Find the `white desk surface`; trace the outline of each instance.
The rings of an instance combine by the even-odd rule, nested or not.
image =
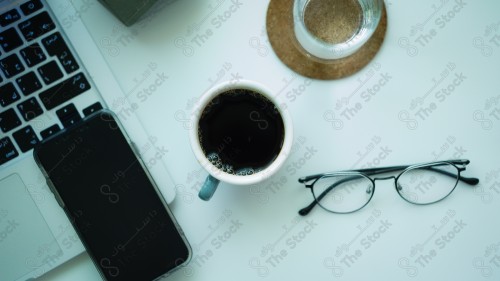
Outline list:
[[[141,117],[150,134],[169,150],[164,159],[176,181],[177,197],[172,209],[193,247],[194,255],[189,266],[169,276],[167,280],[400,280],[500,280],[500,226],[496,215],[500,213],[500,52],[500,2],[496,0],[471,1],[460,0],[387,1],[388,29],[382,48],[371,64],[352,76],[335,81],[316,81],[297,75],[280,62],[267,41],[265,22],[268,1],[233,0],[179,0],[171,4],[161,5],[144,21],[131,28],[124,28],[98,4],[87,1],[63,23],[70,33],[72,21],[82,18],[135,108],[127,110],[119,100],[111,107],[123,117],[133,112]],[[197,190],[207,174],[196,161],[189,147],[188,130],[192,125],[189,113],[195,100],[209,88],[221,81],[240,78],[259,81],[273,90],[288,108],[294,121],[295,147],[284,168],[272,179],[258,186],[238,187],[222,184],[210,202],[204,202],[197,198]],[[372,201],[361,211],[347,215],[330,214],[317,207],[306,217],[299,217],[297,211],[312,200],[311,193],[296,181],[298,177],[315,173],[375,165],[380,166],[417,163],[449,158],[467,158],[472,161],[464,175],[478,177],[481,184],[474,188],[460,183],[452,195],[440,203],[428,206],[415,206],[407,203],[398,196],[391,181],[379,181]],[[87,254],[84,254],[45,276],[41,280],[100,280]]]

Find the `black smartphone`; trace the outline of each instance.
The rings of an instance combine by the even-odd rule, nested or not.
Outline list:
[[[155,280],[170,272],[177,267],[190,261],[191,249],[179,226],[162,196],[148,172],[137,151],[112,112],[103,110],[88,117],[81,122],[43,141],[34,151],[34,156],[58,202],[72,223],[89,255],[105,280]]]

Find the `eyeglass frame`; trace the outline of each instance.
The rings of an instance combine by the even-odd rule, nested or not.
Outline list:
[[[355,212],[365,207],[371,200],[375,192],[375,181],[378,180],[394,179],[395,188],[400,197],[411,204],[420,205],[427,205],[436,203],[441,201],[448,197],[454,190],[460,181],[464,182],[470,185],[477,185],[480,179],[461,176],[461,172],[466,170],[466,166],[471,162],[467,159],[455,159],[453,160],[447,160],[416,164],[373,168],[350,170],[318,174],[302,177],[298,179],[299,183],[303,183],[305,187],[310,189],[314,200],[307,206],[299,210],[299,214],[303,216],[307,215],[316,205],[329,212],[339,214],[347,214]],[[457,179],[454,186],[447,195],[440,199],[432,202],[422,203],[413,202],[407,199],[401,194],[397,184],[399,177],[410,170],[426,167],[432,168],[432,166],[436,166],[440,164],[448,164],[454,166],[457,170],[457,174],[437,169],[434,170],[434,171]],[[344,176],[346,175],[361,176],[371,181],[373,189],[369,198],[362,206],[354,210],[346,212],[338,212],[330,210],[323,206],[319,201],[336,186],[349,180],[349,179],[342,180],[334,184],[320,194],[318,199],[313,190],[314,184],[324,177]],[[371,176],[386,173],[395,172],[397,171],[402,171],[396,176],[392,176],[372,178]],[[311,183],[306,183],[311,181]]]

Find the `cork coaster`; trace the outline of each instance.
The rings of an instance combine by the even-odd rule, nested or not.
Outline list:
[[[368,64],[376,54],[380,48],[385,37],[387,25],[387,18],[385,6],[384,7],[380,21],[377,28],[370,39],[355,53],[347,57],[330,61],[326,63],[314,58],[304,52],[295,37],[293,26],[293,17],[292,12],[294,0],[271,0],[268,8],[266,22],[268,37],[272,47],[277,55],[283,63],[296,72],[307,77],[324,80],[339,79],[354,74]]]

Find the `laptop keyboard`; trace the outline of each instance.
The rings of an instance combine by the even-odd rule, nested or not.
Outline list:
[[[59,124],[53,124],[41,129],[39,136],[28,122],[50,110],[55,109],[91,88],[90,84],[61,33],[56,23],[41,0],[29,0],[0,13],[0,161],[1,165],[32,149],[42,138],[46,138],[61,130]],[[56,110],[56,114],[65,128],[82,119],[74,104],[70,103]],[[84,115],[88,115],[102,108],[100,104],[96,103],[83,110]]]

